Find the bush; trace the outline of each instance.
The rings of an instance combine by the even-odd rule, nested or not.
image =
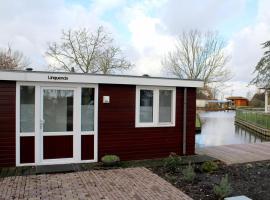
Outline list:
[[[170,156],[166,158],[164,163],[164,167],[168,170],[175,172],[179,166],[180,166],[182,162],[181,163],[181,159],[176,153],[172,153],[169,155]]]
[[[114,166],[118,164],[120,160],[120,158],[118,156],[114,155],[106,155],[101,158],[102,163],[106,166]]]
[[[191,164],[190,162],[189,164],[185,169],[184,168],[182,172],[183,174],[183,179],[188,182],[193,182],[193,181],[195,178],[196,174],[194,170],[194,168]]]
[[[216,163],[212,161],[207,161],[203,163],[202,166],[202,171],[206,172],[210,172],[210,173],[218,169],[218,167],[217,163]]]
[[[226,173],[226,176],[222,178],[220,183],[219,184],[219,185],[214,186],[214,191],[215,195],[216,195],[220,198],[218,199],[223,199],[231,194],[232,190],[231,186],[228,180],[228,176]]]

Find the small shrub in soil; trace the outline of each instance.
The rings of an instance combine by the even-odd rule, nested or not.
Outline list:
[[[218,166],[216,162],[211,161],[207,161],[203,163],[202,166],[202,171],[211,173],[212,172],[218,170]]]
[[[246,168],[249,169],[253,167],[254,166],[250,163],[248,163],[247,165],[246,163]]]
[[[164,167],[166,170],[175,172],[181,164],[182,162],[180,157],[175,153],[172,153],[168,156],[170,157],[165,158],[164,163]]]
[[[228,179],[228,174],[226,174],[225,177],[222,178],[220,183],[218,184],[220,185],[215,185],[214,188],[214,192],[215,194],[220,200],[223,199],[231,194],[232,190],[231,186]]]
[[[248,165],[246,164],[241,164],[227,165],[218,162],[218,169],[210,174],[202,172],[202,168],[201,165],[193,165],[196,173],[196,176],[192,184],[187,182],[183,179],[183,173],[179,171],[175,173],[171,173],[167,171],[164,167],[160,166],[156,166],[149,168],[154,172],[160,176],[164,178],[195,200],[216,200],[218,199],[213,190],[214,186],[220,183],[220,180],[228,173],[229,180],[232,190],[231,194],[228,196],[235,196],[244,195],[254,200],[270,200],[270,194],[269,190],[270,186],[270,160],[266,161],[254,162]],[[182,165],[179,169],[184,166]]]
[[[188,182],[193,182],[193,181],[195,178],[196,174],[194,170],[194,168],[191,164],[190,162],[189,164],[185,169],[184,168],[182,172],[183,174],[183,179]]]
[[[118,156],[114,155],[106,155],[102,157],[101,160],[104,166],[108,166],[110,167],[117,166],[119,163],[120,162],[120,158]]]

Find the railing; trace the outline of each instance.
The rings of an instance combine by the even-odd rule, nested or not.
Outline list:
[[[258,126],[262,128],[269,129],[270,131],[270,114],[266,113],[261,109],[255,109],[245,108],[241,108],[236,110],[236,119],[239,119],[252,124]]]

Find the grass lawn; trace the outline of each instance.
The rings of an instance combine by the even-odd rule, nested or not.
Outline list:
[[[196,130],[201,130],[201,122],[199,118],[198,114],[196,114],[196,123],[195,124]]]

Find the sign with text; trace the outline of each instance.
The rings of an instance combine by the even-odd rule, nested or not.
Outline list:
[[[49,75],[48,78],[48,80],[68,80],[68,77],[64,76],[55,76]]]

